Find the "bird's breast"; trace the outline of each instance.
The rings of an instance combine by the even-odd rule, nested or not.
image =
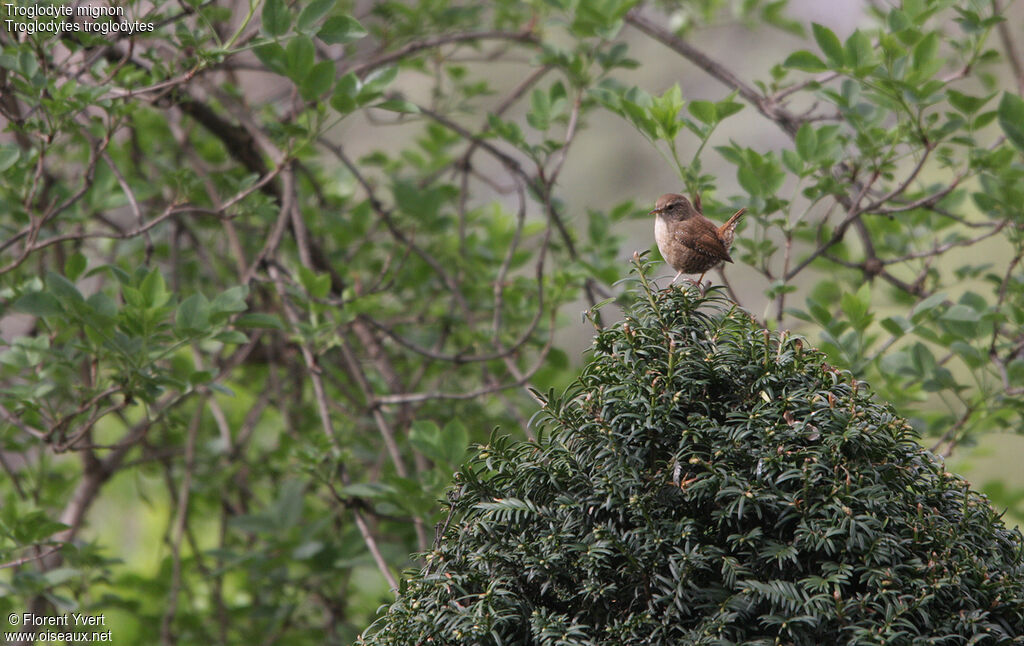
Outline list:
[[[660,253],[667,262],[669,259],[669,252],[671,248],[670,241],[670,233],[668,225],[664,218],[659,215],[655,219],[655,229],[654,233],[656,242]]]
[[[655,220],[655,237],[658,248],[665,261],[676,270],[682,269],[686,263],[686,256],[688,251],[677,238],[679,231],[678,223],[671,222],[660,216]]]

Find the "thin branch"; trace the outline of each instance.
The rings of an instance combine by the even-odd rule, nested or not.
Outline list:
[[[568,150],[575,136],[577,125],[582,103],[583,95],[581,91],[577,96],[573,104],[562,145],[556,154],[556,161],[552,162],[553,167],[547,178],[547,185],[552,186],[555,184],[567,157]]]
[[[20,430],[39,439],[44,440],[48,437],[48,434],[25,423],[11,412],[2,404],[0,404],[0,416],[6,421]]]
[[[516,369],[515,381],[482,387],[468,392],[453,392],[435,391],[386,395],[377,395],[373,401],[380,406],[400,405],[435,400],[468,400],[526,385],[535,373],[541,368],[548,353],[553,343],[553,335],[549,335],[547,342],[540,350],[537,361],[525,373]],[[553,328],[556,311],[553,311],[550,317],[550,323]]]
[[[398,582],[392,573],[378,546],[377,542],[360,510],[349,504],[347,500],[340,496],[333,483],[328,482],[328,487],[333,497],[343,506],[349,509],[353,514],[358,530],[373,558],[378,569],[386,579],[392,590],[397,593],[399,587]],[[343,484],[349,484],[343,480]]]
[[[813,83],[823,84],[840,77],[840,73],[833,71],[823,73],[818,76],[789,86],[778,91],[770,97],[770,101],[774,103],[779,103],[792,94],[803,90]]]
[[[1007,59],[1016,80],[1019,95],[1024,93],[1024,61],[1018,51],[1007,20],[1003,20],[997,26],[997,32],[1005,50]],[[993,11],[994,15],[999,15],[1004,13],[1000,0],[993,0]]]
[[[63,548],[64,544],[60,543],[36,554],[24,557],[3,563],[0,563],[0,570],[16,567],[24,564],[43,559]]]
[[[919,174],[934,148],[932,145],[926,143],[924,152],[911,171],[905,179],[896,187],[888,193],[882,196],[862,209],[862,212],[873,212],[887,202],[898,196],[902,195]]]
[[[948,242],[941,245],[937,245],[928,251],[912,252],[898,257],[881,260],[882,265],[888,265],[908,261],[914,259],[918,259],[940,255],[954,248],[964,246],[969,246],[1000,233],[1011,222],[1008,220],[1003,220],[991,230],[974,238]]]
[[[388,65],[424,50],[436,48],[448,44],[470,42],[485,40],[501,40],[536,44],[540,42],[531,29],[519,32],[488,31],[456,33],[446,34],[409,43],[399,49],[379,56],[371,60],[344,68],[343,73],[352,72],[361,77],[374,69]]]
[[[171,549],[172,553],[172,571],[166,609],[162,616],[160,632],[161,643],[169,646],[175,642],[171,630],[171,623],[176,612],[181,584],[181,547],[187,521],[189,501],[195,464],[195,451],[198,433],[201,424],[203,408],[201,405],[196,407],[186,438],[182,479],[178,491]]]
[[[969,405],[954,425],[950,427],[947,431],[930,449],[931,452],[936,452],[944,443],[948,442],[948,446],[943,453],[943,457],[949,457],[958,442],[957,434],[966,424],[974,412],[974,408]]]
[[[801,124],[800,118],[778,105],[773,103],[769,97],[765,97],[723,65],[710,57],[703,51],[677,36],[663,27],[664,21],[657,21],[644,15],[639,6],[630,10],[626,15],[625,21],[672,49],[730,88],[737,91],[741,97],[753,105],[766,117],[779,125],[790,137],[794,137]]]
[[[877,215],[888,215],[931,206],[939,202],[952,192],[959,184],[965,175],[965,171],[956,176],[950,184],[942,189],[931,194],[914,201],[894,207],[873,209],[871,212]]]
[[[783,281],[787,283],[818,257],[822,255],[830,248],[842,240],[848,227],[863,214],[857,207],[878,176],[877,170],[870,181],[866,182],[850,205],[847,217],[837,226],[830,239],[821,244],[806,258],[795,267],[784,275]]]

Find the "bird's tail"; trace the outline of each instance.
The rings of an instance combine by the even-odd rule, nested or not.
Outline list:
[[[722,230],[734,229],[740,218],[744,214],[746,210],[745,208],[741,208],[733,215],[729,219],[723,226],[722,224]]]

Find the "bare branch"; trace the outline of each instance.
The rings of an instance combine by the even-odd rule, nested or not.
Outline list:
[[[538,39],[531,29],[520,32],[488,31],[454,33],[437,36],[409,43],[395,51],[386,53],[368,61],[344,68],[343,72],[353,72],[361,77],[374,69],[385,66],[403,59],[424,50],[436,48],[448,44],[471,42],[483,40],[501,40],[537,44]]]
[[[626,13],[625,21],[672,49],[731,89],[736,90],[740,96],[753,105],[766,117],[779,125],[790,137],[794,137],[801,123],[800,119],[784,108],[776,104],[756,91],[753,87],[747,84],[722,64],[666,29],[658,22],[644,15],[639,6]]]
[[[1017,49],[1014,39],[1014,35],[1011,31],[1007,21],[1005,20],[997,24],[997,31],[1005,51],[1007,60],[1013,72],[1019,94],[1024,94],[1024,61]],[[993,15],[1000,15],[1005,14],[1000,0],[993,0]]]

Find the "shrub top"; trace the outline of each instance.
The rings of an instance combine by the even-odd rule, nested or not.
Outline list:
[[[564,396],[551,396],[543,411],[545,428],[537,442],[514,442],[496,435],[456,476],[449,518],[424,570],[411,574],[390,610],[363,636],[363,644],[880,644],[1024,644],[1024,542],[1019,531],[1007,529],[988,501],[919,446],[911,427],[888,406],[873,399],[867,385],[824,363],[823,356],[788,334],[769,334],[714,289],[706,297],[690,286],[656,291],[642,278],[640,298],[621,323],[598,334],[589,366]]]

